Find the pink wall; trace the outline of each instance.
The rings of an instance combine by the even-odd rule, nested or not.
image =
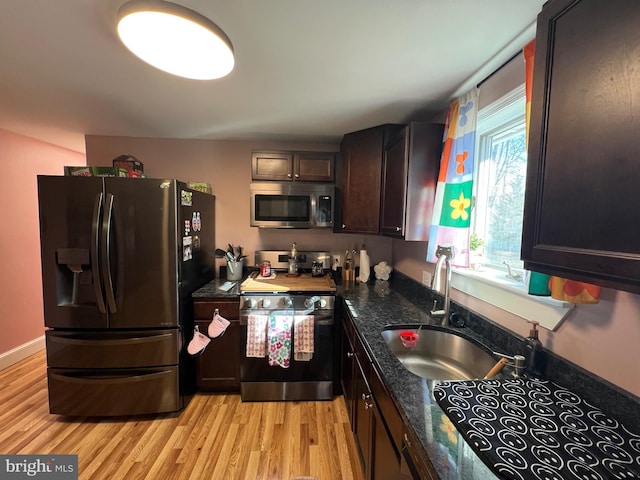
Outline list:
[[[1,216],[0,251],[3,257],[0,273],[0,346],[0,355],[42,336],[44,332],[42,297],[36,175],[41,174],[63,174],[63,165],[85,165],[85,155],[0,129],[0,157],[2,161],[3,171],[0,177],[0,208]]]
[[[638,367],[640,358],[640,295],[609,289],[603,289],[600,302],[595,305],[578,305],[553,333],[545,329],[540,329],[540,339],[544,346],[559,355],[635,395],[640,397],[640,371]],[[421,281],[423,270],[433,271],[435,265],[425,262],[427,243],[393,241],[393,261],[395,268],[416,280]],[[522,336],[527,336],[530,327],[523,319],[461,292],[453,290],[451,295],[453,300],[505,327]]]

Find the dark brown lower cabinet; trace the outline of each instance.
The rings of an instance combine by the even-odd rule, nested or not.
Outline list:
[[[222,336],[213,338],[205,350],[196,360],[196,381],[198,388],[202,391],[240,391],[240,375],[241,345],[239,321],[239,298],[214,299],[202,298],[195,298],[194,303],[194,309],[195,323],[203,334],[207,335],[207,329],[217,308],[221,316],[230,321],[229,325]]]
[[[403,478],[400,472],[400,455],[402,440],[402,421],[377,372],[356,332],[353,322],[347,313],[343,313],[342,366],[342,384],[352,429],[365,475],[367,480],[391,480]]]
[[[360,457],[365,473],[366,478],[372,478],[371,472],[372,436],[371,414],[370,410],[373,406],[371,398],[371,393],[366,381],[360,364],[356,361],[355,367],[356,371],[354,376],[355,388],[354,423],[351,425],[355,435],[356,443],[360,453]]]
[[[371,451],[372,455],[371,466],[371,478],[377,480],[406,478],[400,476],[400,468],[398,455],[391,439],[386,430],[385,422],[377,408],[371,408],[371,436],[372,440]]]

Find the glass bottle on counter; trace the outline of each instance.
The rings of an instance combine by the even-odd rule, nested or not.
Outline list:
[[[289,254],[288,261],[288,275],[298,275],[298,259],[297,246],[295,242],[292,245],[291,250]]]

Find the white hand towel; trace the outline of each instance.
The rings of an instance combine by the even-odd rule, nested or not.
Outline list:
[[[361,282],[366,283],[370,276],[370,260],[366,250],[362,249],[364,250],[360,250],[360,272],[359,277]]]

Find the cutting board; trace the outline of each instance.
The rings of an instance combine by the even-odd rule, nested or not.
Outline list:
[[[332,292],[336,290],[336,285],[330,274],[326,274],[322,277],[313,277],[308,273],[303,273],[296,277],[289,277],[283,272],[277,272],[275,279],[265,279],[259,278],[259,272],[254,272],[240,285],[240,292],[258,292],[303,291],[323,291]]]

